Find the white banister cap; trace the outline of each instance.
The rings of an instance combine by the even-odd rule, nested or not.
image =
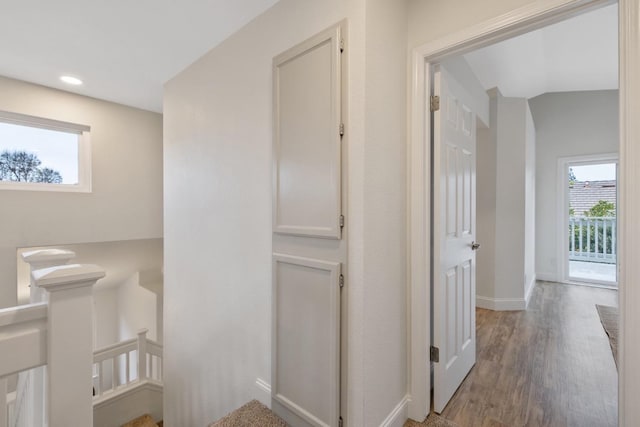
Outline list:
[[[69,250],[59,249],[42,249],[38,250],[28,251],[21,254],[23,260],[28,263],[38,263],[54,261],[70,260],[77,256],[75,252]]]
[[[40,269],[32,272],[32,277],[36,286],[52,291],[67,289],[78,287],[91,286],[98,280],[105,277],[105,272],[101,267],[91,264],[71,264]]]

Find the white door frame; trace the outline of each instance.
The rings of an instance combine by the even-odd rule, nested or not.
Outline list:
[[[506,14],[413,49],[412,53],[409,158],[409,210],[410,218],[408,230],[410,287],[408,297],[409,317],[409,418],[422,421],[429,412],[430,400],[430,380],[429,357],[431,321],[430,316],[430,267],[431,177],[430,138],[431,128],[428,97],[431,80],[432,64],[450,55],[459,54],[521,34],[613,2],[609,0],[540,0]],[[640,181],[640,164],[640,96],[640,3],[636,0],[619,0],[619,82],[620,132],[619,207],[618,273],[620,307],[619,426],[632,427],[633,420],[640,420],[640,405],[633,401],[640,393],[640,339],[631,327],[640,324],[640,286],[624,286],[628,283],[640,283],[640,247],[634,243],[640,236],[640,191],[634,191],[634,184]]]
[[[567,251],[569,244],[568,232],[569,220],[567,213],[566,207],[569,201],[569,186],[567,168],[571,165],[580,164],[585,165],[589,164],[616,163],[619,168],[619,157],[617,153],[604,153],[598,154],[564,157],[558,158],[557,181],[557,195],[556,217],[557,231],[556,254],[557,264],[556,281],[564,283],[574,282],[569,278],[569,261]],[[594,282],[592,283],[611,286],[613,283],[601,282],[603,283]],[[616,205],[618,204],[616,196]]]

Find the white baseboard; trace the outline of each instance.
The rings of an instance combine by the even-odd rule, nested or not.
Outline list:
[[[497,311],[511,311],[526,310],[526,302],[524,298],[491,298],[478,295],[476,297],[476,306],[480,308],[492,310]]]
[[[527,287],[525,290],[525,309],[528,307],[533,290],[535,288],[535,284],[537,279],[537,274],[534,274],[531,279],[529,283],[528,282]]]
[[[408,418],[408,410],[409,396],[405,395],[401,401],[396,406],[380,425],[380,427],[402,427]]]
[[[256,378],[255,384],[257,388],[257,392],[256,399],[271,409],[271,387],[269,383],[260,378]]]
[[[536,280],[555,282],[558,282],[556,274],[550,273],[536,273]]]

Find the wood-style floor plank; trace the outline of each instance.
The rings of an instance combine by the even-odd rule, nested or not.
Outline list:
[[[590,287],[543,282],[538,282],[533,292],[527,311],[499,312],[477,309],[477,360],[476,364],[442,413],[444,417],[457,423],[462,427],[617,427],[617,372],[607,338],[596,311],[595,304],[617,306],[617,291]]]

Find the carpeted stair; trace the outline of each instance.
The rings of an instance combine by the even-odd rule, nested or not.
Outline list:
[[[146,414],[141,416],[122,425],[121,427],[162,427],[163,423],[162,421],[156,423],[152,417],[148,414]]]
[[[256,400],[253,400],[239,408],[217,421],[209,425],[209,427],[287,427],[287,424],[267,407]]]
[[[412,420],[407,420],[403,427],[459,427],[457,424],[444,418],[432,413],[426,418],[423,422],[419,423]]]
[[[217,421],[209,425],[209,427],[287,427],[287,424],[267,407],[256,400],[253,400],[239,408]],[[403,427],[459,427],[457,424],[447,420],[435,414],[430,414],[424,422],[420,423],[410,420],[405,423]]]

